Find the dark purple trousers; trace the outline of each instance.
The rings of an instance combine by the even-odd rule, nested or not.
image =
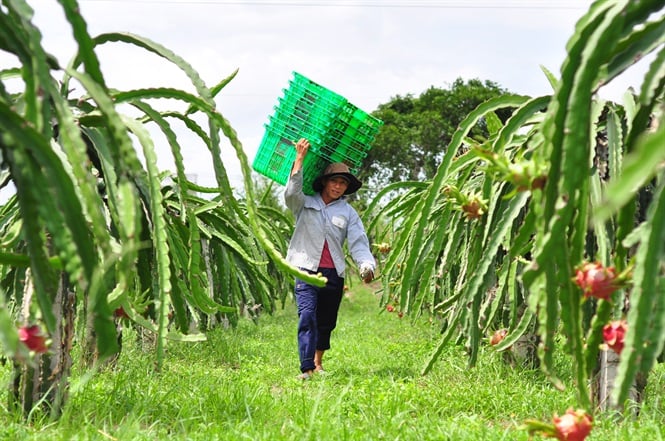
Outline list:
[[[323,287],[316,287],[296,278],[295,285],[295,295],[299,319],[298,328],[298,344],[301,373],[315,369],[314,359],[315,351],[330,349],[330,339],[331,333],[336,326],[338,313],[344,290],[344,279],[338,276],[335,268],[320,268],[316,271],[328,279],[327,284]]]

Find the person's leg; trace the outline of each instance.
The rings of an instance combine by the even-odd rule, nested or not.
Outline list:
[[[317,318],[318,332],[318,336],[316,344],[315,360],[315,366],[317,370],[322,370],[322,360],[324,352],[330,348],[330,339],[332,331],[335,329],[339,310],[343,294],[344,279],[339,277],[334,269],[328,270],[323,270],[319,270],[328,280],[327,285],[319,290],[316,314]]]
[[[315,367],[315,371],[321,371],[323,370],[322,363],[323,356],[325,351],[323,350],[317,349],[315,352],[314,361]]]
[[[295,295],[299,319],[298,328],[298,344],[300,364],[300,369],[302,373],[311,373],[315,368],[314,360],[317,338],[317,319],[316,315],[317,307],[317,294],[318,288],[308,284],[299,279],[296,279],[295,288]]]

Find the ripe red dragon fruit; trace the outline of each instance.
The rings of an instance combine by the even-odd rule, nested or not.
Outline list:
[[[628,329],[627,324],[625,320],[617,320],[609,323],[604,326],[603,331],[603,338],[605,343],[609,348],[613,350],[618,354],[620,354],[624,346],[624,342],[625,334]]]
[[[592,417],[582,409],[575,410],[569,408],[564,415],[560,417],[555,415],[553,421],[555,429],[554,436],[560,441],[584,441],[589,434],[592,428]]]
[[[582,409],[574,410],[570,407],[563,416],[559,416],[555,414],[550,422],[534,420],[527,420],[520,428],[528,431],[530,435],[539,434],[548,438],[555,438],[560,441],[584,441],[591,431],[593,424],[592,416]]]
[[[494,346],[498,344],[504,339],[508,332],[508,330],[504,328],[505,329],[500,329],[494,332],[489,341],[491,346]]]
[[[45,353],[47,350],[46,341],[46,337],[42,335],[40,327],[37,325],[32,325],[30,326],[24,326],[19,328],[18,331],[19,340],[25,344],[31,351],[38,353]]]
[[[600,262],[586,262],[579,267],[576,271],[575,282],[583,291],[585,297],[594,297],[600,299],[608,300],[611,294],[620,287],[614,267],[604,267]]]
[[[122,306],[120,306],[114,310],[114,317],[117,318],[129,318],[129,316],[126,312]]]

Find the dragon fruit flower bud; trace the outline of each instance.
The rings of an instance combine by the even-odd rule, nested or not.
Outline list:
[[[468,219],[477,219],[481,218],[484,213],[484,209],[480,200],[476,198],[473,198],[466,203],[462,205],[462,210],[467,218]]]

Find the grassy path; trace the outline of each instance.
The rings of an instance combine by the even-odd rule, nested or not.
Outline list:
[[[153,372],[154,353],[142,351],[131,337],[126,339],[125,349],[116,368],[103,371],[84,381],[75,374],[70,401],[63,419],[52,425],[36,416],[30,426],[11,420],[3,410],[6,423],[0,427],[0,439],[99,440],[516,440],[529,440],[528,434],[515,428],[526,418],[546,420],[574,404],[572,389],[562,392],[554,390],[539,372],[508,368],[489,348],[481,354],[477,367],[468,369],[462,346],[449,348],[429,375],[421,376],[419,372],[437,340],[438,328],[424,319],[415,322],[378,309],[378,299],[366,287],[355,285],[343,301],[339,322],[323,365],[329,373],[305,382],[297,380],[298,364],[295,335],[296,313],[292,304],[272,316],[263,316],[258,326],[245,320],[235,329],[214,331],[205,343],[171,344],[163,372]],[[639,424],[599,419],[589,440],[665,439],[665,407],[656,393],[651,393]],[[661,368],[652,376],[653,389],[663,391],[663,372]]]

